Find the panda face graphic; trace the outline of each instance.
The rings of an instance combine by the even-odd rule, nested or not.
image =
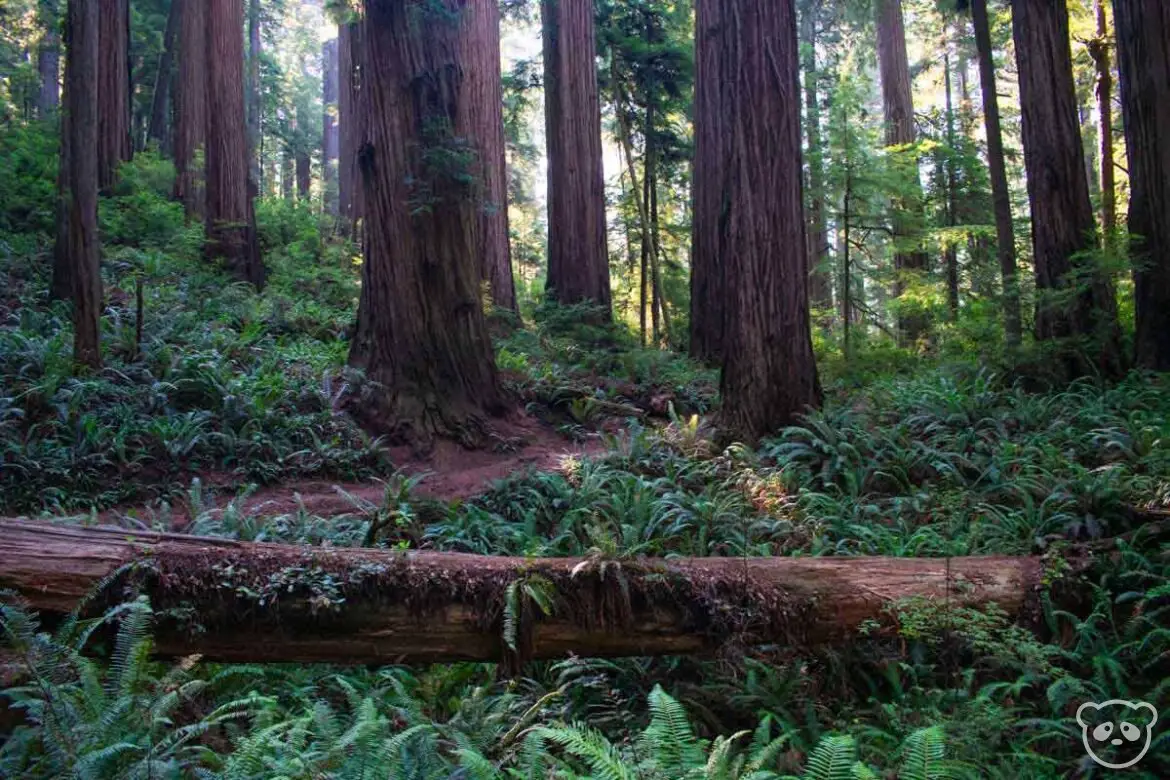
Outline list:
[[[1100,765],[1113,769],[1123,769],[1134,765],[1143,758],[1150,746],[1153,726],[1157,720],[1157,712],[1153,706],[1144,702],[1132,702],[1121,700],[1111,700],[1100,703],[1086,702],[1077,711],[1076,718],[1082,729],[1082,739],[1089,756]]]

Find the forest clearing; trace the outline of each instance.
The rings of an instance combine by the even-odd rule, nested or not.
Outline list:
[[[1170,777],[1170,7],[1161,0],[8,0],[0,4],[0,778],[232,780],[894,780]]]

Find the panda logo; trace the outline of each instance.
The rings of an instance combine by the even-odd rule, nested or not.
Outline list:
[[[1112,769],[1124,769],[1137,764],[1145,755],[1151,745],[1152,727],[1156,723],[1158,714],[1155,708],[1148,703],[1113,699],[1101,703],[1085,702],[1077,710],[1076,719],[1082,730],[1082,739],[1089,756],[1100,765]]]

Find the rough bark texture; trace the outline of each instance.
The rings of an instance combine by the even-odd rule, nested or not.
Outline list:
[[[68,250],[71,264],[74,332],[74,361],[95,371],[101,367],[100,336],[100,316],[102,308],[102,291],[98,226],[98,188],[99,106],[100,84],[99,29],[101,15],[98,4],[85,0],[71,0],[70,5],[70,27],[67,57],[67,86],[70,146],[68,190],[70,194]]]
[[[1141,367],[1170,372],[1170,7],[1161,0],[1115,0],[1114,4],[1123,113],[1127,144],[1130,186],[1129,231],[1135,238],[1131,250],[1135,265],[1136,361]]]
[[[211,258],[220,258],[234,276],[259,288],[263,286],[264,274],[255,233],[252,205],[254,186],[249,180],[249,162],[244,99],[243,0],[207,0],[206,38],[208,75],[208,120],[206,204],[207,255]]]
[[[1031,607],[1040,586],[1041,564],[1036,558],[718,558],[623,562],[624,589],[583,559],[534,559],[359,549],[293,547],[108,528],[86,528],[0,521],[6,544],[0,551],[0,588],[18,593],[34,610],[67,613],[113,572],[121,571],[94,602],[97,607],[140,589],[148,593],[156,612],[156,651],[165,655],[201,654],[208,660],[231,662],[413,663],[554,658],[708,653],[725,644],[775,643],[801,647],[853,638],[863,623],[876,622],[885,632],[894,629],[888,607],[903,598],[924,598],[959,606],[996,605],[1011,616]],[[503,628],[504,596],[509,584],[536,575],[554,583],[556,610],[550,617],[522,605],[514,652],[505,644]],[[325,571],[341,584],[341,603],[330,603],[296,580],[298,571]],[[194,621],[181,626],[163,612],[174,607],[193,608]],[[280,597],[259,602],[280,581]]]
[[[247,112],[247,133],[249,149],[250,173],[251,181],[256,184],[258,191],[261,187],[262,175],[260,160],[261,130],[261,115],[262,109],[260,85],[260,61],[262,52],[260,14],[260,0],[249,0],[247,15],[249,48],[247,62],[247,79],[246,90]]]
[[[62,91],[64,107],[59,116],[60,140],[57,181],[56,228],[53,257],[53,269],[49,296],[54,300],[70,300],[73,294],[73,273],[70,249],[70,212],[72,196],[69,187],[71,172],[71,135],[69,118],[68,79]],[[72,28],[71,16],[68,10],[64,29],[67,52]]]
[[[875,0],[878,53],[886,131],[886,146],[900,147],[916,143],[916,133],[911,81],[901,0]],[[900,162],[908,167],[905,172],[908,195],[894,203],[892,223],[896,245],[895,266],[898,276],[895,286],[895,295],[901,295],[908,278],[925,273],[929,268],[929,259],[925,253],[913,247],[921,227],[921,198],[917,160],[904,159]],[[928,325],[925,316],[905,313],[899,316],[899,336],[904,342],[913,343],[923,335]]]
[[[820,403],[820,391],[810,334],[803,193],[798,52],[794,0],[733,0],[722,3],[723,22],[699,44],[711,47],[715,68],[704,75],[720,84],[722,108],[718,131],[725,139],[721,146],[722,192],[718,200],[724,204],[718,235],[718,252],[725,269],[721,427],[727,436],[751,444]],[[696,136],[713,132],[709,127],[696,127]]]
[[[339,214],[337,177],[339,156],[338,94],[339,90],[339,62],[338,39],[331,39],[323,44],[322,56],[323,66],[323,170],[324,204],[325,212],[335,217]]]
[[[723,29],[723,9],[717,2],[699,2],[696,6],[695,88],[694,111],[694,155],[692,177],[692,225],[690,299],[690,355],[707,363],[719,362],[723,358],[724,260],[720,253],[720,239],[727,195],[724,179],[725,141],[722,124],[727,119],[722,108],[723,90],[719,73],[721,36]]]
[[[1122,371],[1122,358],[1117,321],[1117,308],[1111,282],[1094,268],[1086,254],[1096,249],[1096,225],[1087,184],[1072,68],[1066,0],[1017,0],[1013,5],[1013,30],[1019,74],[1023,141],[1032,217],[1034,260],[1037,293],[1036,336],[1039,341],[1066,340],[1060,362],[1067,377],[1095,373],[1113,377]]]
[[[207,3],[182,0],[181,12],[178,79],[176,85],[175,145],[174,152],[176,172],[175,197],[182,202],[189,217],[202,219],[205,213],[206,195],[204,181],[208,115],[206,21]]]
[[[340,156],[338,178],[340,209],[342,216],[354,222],[360,217],[362,188],[358,166],[358,152],[361,142],[361,118],[359,97],[361,69],[360,27],[355,24],[342,24],[339,29],[339,67],[340,75],[338,107],[340,129],[339,148]]]
[[[132,156],[129,53],[129,0],[100,0],[99,63],[97,90],[100,96],[98,107],[98,156],[99,186],[104,193],[110,191],[115,183],[118,166]]]
[[[822,267],[828,254],[828,234],[825,199],[825,172],[821,141],[819,94],[819,79],[816,54],[818,3],[812,3],[802,20],[802,47],[807,136],[809,152],[808,167],[808,219],[809,293],[811,306],[824,310],[832,310],[832,279],[830,271]],[[821,325],[828,328],[831,316]]]
[[[60,106],[60,55],[61,45],[59,29],[58,0],[40,0],[39,9],[40,23],[43,27],[42,37],[37,50],[37,61],[40,84],[38,99],[38,115],[42,120],[54,116]]]
[[[473,3],[468,4],[469,23],[474,31],[474,44],[469,52],[478,59],[478,64],[469,69],[469,107],[475,129],[473,136],[479,155],[478,166],[484,183],[480,200],[480,246],[478,251],[481,278],[487,285],[493,305],[516,311],[516,294],[511,264],[507,202],[506,150],[503,120],[503,100],[501,80],[500,25],[498,4],[494,3]]]
[[[591,301],[605,308],[607,320],[611,309],[599,102],[595,58],[594,10],[592,0],[541,0],[547,149],[548,160],[549,254],[546,288],[552,298],[564,304]]]
[[[359,154],[365,195],[364,287],[358,321],[368,334],[368,347],[355,340],[350,359],[381,386],[350,403],[352,413],[368,427],[426,450],[436,435],[454,436],[470,446],[482,443],[483,415],[502,412],[502,400],[480,295],[479,247],[480,213],[477,195],[482,184],[475,175],[476,149],[467,142],[474,137],[476,111],[468,103],[477,96],[468,69],[481,64],[475,49],[483,43],[470,21],[469,3],[489,3],[495,0],[378,0],[369,4],[360,29],[365,48],[361,98],[368,117]]]
[[[160,57],[152,95],[152,102],[148,137],[155,142],[161,151],[168,153],[171,127],[171,88],[174,57],[181,18],[183,0],[172,0],[164,36],[163,50]]]
[[[1000,116],[994,58],[986,0],[971,0],[972,14],[981,80],[985,128],[987,140],[989,169],[997,233],[997,255],[1002,279],[1005,334],[1007,343],[1013,346],[1020,344],[1022,334],[1021,307],[1017,272],[1015,235]]]

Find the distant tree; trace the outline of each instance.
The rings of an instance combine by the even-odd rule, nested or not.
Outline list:
[[[1114,0],[1122,105],[1127,145],[1130,188],[1129,231],[1133,237],[1136,320],[1136,362],[1144,368],[1170,372],[1170,7],[1162,0]]]
[[[1106,12],[1107,0],[1095,0],[1096,36],[1088,42],[1088,50],[1096,69],[1096,81],[1100,150],[1101,222],[1106,241],[1110,240],[1117,226],[1115,158],[1114,153],[1113,102],[1114,83],[1111,51],[1112,43]]]
[[[129,0],[100,0],[99,63],[98,88],[101,97],[98,108],[98,154],[99,186],[104,193],[113,188],[119,164],[130,159],[132,154],[129,51],[130,29],[130,13]]]
[[[247,16],[248,42],[246,95],[247,113],[247,135],[249,151],[250,178],[259,190],[262,179],[260,159],[262,110],[260,70],[262,52],[260,0],[248,0]]]
[[[340,214],[354,224],[360,215],[361,191],[360,175],[358,169],[358,151],[361,137],[359,104],[360,66],[360,26],[345,20],[339,27],[339,80],[338,113],[340,127],[338,183]]]
[[[753,444],[761,437],[795,421],[796,416],[820,404],[820,391],[810,333],[802,172],[797,33],[794,0],[698,0],[697,15],[707,23],[698,39],[699,84],[720,86],[720,114],[697,113],[696,136],[710,137],[714,129],[725,140],[710,152],[721,156],[718,201],[724,204],[716,237],[724,273],[723,359],[721,424],[727,436]],[[717,129],[706,125],[712,120],[718,120]]]
[[[159,60],[152,96],[150,120],[148,128],[148,137],[156,142],[160,150],[169,152],[172,123],[171,118],[171,85],[174,67],[174,58],[181,19],[183,0],[172,0],[168,14],[164,36],[163,47]]]
[[[38,22],[42,29],[42,35],[37,51],[37,64],[40,81],[40,88],[38,102],[38,114],[42,119],[51,117],[55,114],[60,104],[60,53],[61,45],[59,28],[60,24],[58,0],[41,0],[38,4]]]
[[[541,0],[548,169],[549,235],[547,290],[554,299],[564,304],[591,300],[609,312],[611,307],[599,101],[595,59],[596,49],[592,0]]]
[[[339,215],[337,181],[340,141],[338,120],[339,64],[338,40],[334,38],[324,42],[322,50],[323,77],[322,81],[323,117],[323,179],[325,212],[335,217]]]
[[[349,408],[366,427],[426,450],[437,435],[457,438],[468,446],[482,443],[484,415],[501,412],[503,404],[480,294],[479,242],[480,218],[476,147],[471,100],[484,98],[469,70],[483,64],[476,48],[486,44],[472,20],[484,9],[467,9],[467,4],[495,4],[495,0],[402,0],[369,3],[359,28],[363,46],[361,92],[365,112],[360,157],[365,198],[365,279],[350,363],[364,367],[372,384]]]
[[[829,245],[825,197],[825,171],[821,138],[820,75],[817,57],[818,25],[822,8],[822,0],[813,0],[807,4],[801,19],[802,68],[804,80],[805,117],[808,151],[808,190],[806,194],[808,203],[809,284],[811,304],[818,309],[830,310],[833,304],[831,275],[825,267],[828,255]]]
[[[1019,74],[1023,141],[1032,223],[1035,274],[1037,291],[1036,338],[1042,341],[1060,340],[1068,342],[1063,350],[1063,372],[1072,377],[1096,372],[1107,377],[1120,374],[1124,363],[1120,345],[1116,300],[1111,282],[1096,266],[1090,254],[1096,249],[1096,225],[1089,194],[1073,76],[1066,0],[1017,0],[1013,4],[1013,30]]]
[[[207,51],[207,3],[179,0],[181,7],[178,79],[176,85],[176,100],[174,158],[176,170],[175,197],[182,202],[189,217],[202,219],[205,213],[204,161],[208,126]]]

